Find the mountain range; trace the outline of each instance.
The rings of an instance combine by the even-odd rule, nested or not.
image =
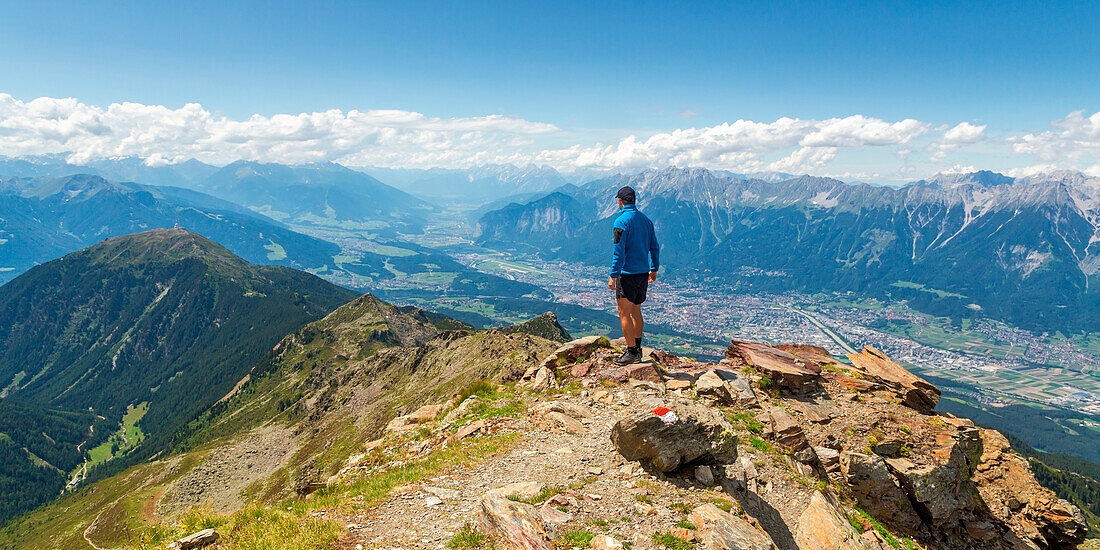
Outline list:
[[[611,222],[618,209],[613,196],[619,187],[630,184],[638,191],[640,208],[654,220],[663,249],[661,262],[674,275],[733,288],[773,291],[857,291],[911,301],[916,307],[952,316],[990,315],[1032,330],[1090,330],[1100,325],[1100,179],[1069,171],[1017,179],[990,172],[941,175],[897,188],[845,183],[838,180],[806,176],[783,180],[742,179],[701,169],[670,168],[594,181],[577,188],[566,187],[483,214],[476,231],[481,244],[529,251],[547,257],[601,265],[606,261]]]
[[[332,163],[325,163],[295,166],[239,161],[225,166],[193,185],[195,189],[249,208],[286,223],[379,231],[419,232],[428,216],[436,207],[401,190],[385,184],[366,174]]]
[[[88,246],[104,239],[160,227],[182,226],[211,236],[236,253],[254,262],[316,269],[332,263],[340,248],[335,244],[295,232],[284,225],[233,203],[187,189],[108,181],[98,176],[79,174],[57,178],[11,178],[0,182],[0,282],[6,281],[34,266]]]
[[[480,166],[468,169],[416,169],[364,168],[366,172],[408,192],[435,199],[470,204],[480,204],[502,197],[520,193],[530,193],[547,191],[572,182],[552,167],[529,164],[525,166],[505,164]]]

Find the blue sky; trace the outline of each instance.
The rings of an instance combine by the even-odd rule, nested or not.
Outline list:
[[[61,2],[45,4],[3,2],[0,13],[0,92],[11,96],[18,110],[37,98],[76,98],[82,105],[106,110],[111,103],[130,102],[175,110],[195,102],[213,116],[242,122],[253,115],[389,110],[419,113],[434,120],[469,119],[494,115],[553,126],[555,130],[510,134],[483,146],[499,151],[502,143],[516,151],[514,157],[562,163],[562,155],[536,155],[535,151],[622,145],[631,134],[641,141],[679,129],[708,128],[741,120],[770,124],[782,118],[823,121],[857,115],[891,124],[912,118],[927,128],[899,143],[839,146],[827,162],[806,167],[868,175],[896,179],[906,163],[923,172],[955,165],[995,164],[998,169],[1037,165],[1086,169],[1097,163],[1094,148],[1052,154],[1050,142],[1041,154],[1021,153],[1002,141],[1061,130],[1050,123],[1083,110],[1083,133],[1091,135],[1091,116],[1100,109],[1100,40],[1095,40],[1100,3],[836,3],[824,8],[820,3],[564,2],[236,3],[223,1],[164,4]],[[745,156],[724,157],[714,164],[732,168],[770,165],[802,148],[803,143],[776,149],[740,143],[721,152],[755,150],[758,164],[745,164]],[[954,145],[934,160],[928,150],[944,131],[964,122],[983,129],[979,140]],[[635,155],[628,163],[713,161],[714,151],[697,155]],[[402,155],[358,158],[364,163],[397,165]],[[5,146],[0,139],[0,154],[28,153]],[[432,164],[430,155],[414,156],[420,165]],[[473,162],[453,157],[438,164]],[[171,160],[188,151],[166,151]],[[407,143],[393,151],[408,155]],[[338,153],[328,160],[350,160]]]

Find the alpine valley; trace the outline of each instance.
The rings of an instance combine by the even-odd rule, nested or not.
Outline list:
[[[756,291],[848,291],[903,300],[932,313],[958,317],[988,315],[1034,331],[1089,331],[1100,325],[1100,180],[1071,171],[1014,179],[991,172],[939,175],[898,188],[846,183],[834,179],[803,176],[778,181],[692,169],[671,168],[603,179],[523,200],[483,214],[476,227],[481,244],[535,252],[544,257],[603,265],[605,250],[590,243],[609,241],[611,220],[616,215],[615,190],[627,184],[637,189],[641,209],[655,221],[659,240],[667,244],[662,262],[674,275],[691,278],[700,285]]]

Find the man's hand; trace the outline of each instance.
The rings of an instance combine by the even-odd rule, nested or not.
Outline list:
[[[614,290],[615,288],[615,278],[610,276],[608,284],[609,289]]]
[[[648,277],[648,281],[651,283],[656,281],[657,277],[657,272],[655,271],[650,271]]]

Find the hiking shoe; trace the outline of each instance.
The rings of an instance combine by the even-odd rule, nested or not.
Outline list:
[[[628,347],[621,357],[620,357],[613,362],[617,365],[623,366],[638,362],[642,359],[642,355],[640,349],[635,347]]]

